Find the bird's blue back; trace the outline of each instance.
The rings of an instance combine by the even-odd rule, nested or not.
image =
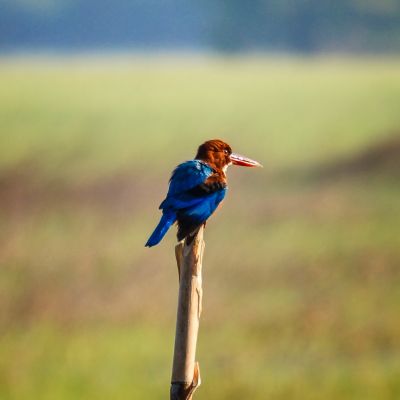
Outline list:
[[[209,165],[202,161],[198,160],[191,160],[183,163],[177,166],[171,175],[169,188],[167,196],[172,196],[189,190],[204,182],[214,171]]]

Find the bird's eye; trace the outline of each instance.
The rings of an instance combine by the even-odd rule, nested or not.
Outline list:
[[[228,155],[229,153],[230,152],[226,149],[225,148],[224,153]]]

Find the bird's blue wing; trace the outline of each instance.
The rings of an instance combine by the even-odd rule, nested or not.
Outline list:
[[[214,170],[204,162],[197,160],[192,160],[181,164],[176,168],[172,174],[168,193],[166,199],[161,203],[160,208],[166,212],[166,210],[177,212],[179,213],[180,218],[186,218],[195,221],[205,221],[215,210],[224,197],[226,192],[226,187],[207,191],[200,186],[214,173]]]
[[[173,196],[180,193],[188,191],[199,185],[205,181],[214,171],[210,166],[203,162],[199,160],[190,160],[178,165],[172,174],[170,181],[169,191],[167,196]]]
[[[213,173],[213,169],[204,162],[197,160],[191,160],[178,165],[172,174],[168,192],[166,199],[161,204],[159,208],[162,209],[170,208],[179,209],[192,206],[202,201],[202,199],[190,193],[190,190],[203,183]]]
[[[189,220],[196,221],[200,223],[205,221],[211,216],[225,196],[227,188],[225,188],[200,198],[200,201],[196,202],[185,208],[178,214],[180,217]]]
[[[204,196],[197,196],[192,194],[188,192],[183,192],[172,196],[168,195],[164,201],[160,204],[160,209],[171,209],[178,210],[190,207],[200,203],[204,201]]]
[[[201,200],[195,204],[181,209],[175,209],[178,223],[178,235],[177,233],[178,240],[181,240],[193,232],[211,216],[225,196],[227,188],[218,189],[214,192],[206,194],[202,196],[197,195]]]

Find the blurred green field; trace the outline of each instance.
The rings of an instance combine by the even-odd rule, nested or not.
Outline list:
[[[223,206],[207,226],[204,268],[204,300],[198,352],[203,382],[195,399],[400,399],[400,207],[400,60],[355,59],[139,59],[130,57],[114,59],[0,59],[0,400],[51,399],[162,399],[168,397],[176,309],[177,275],[173,252],[176,232],[170,232],[160,246],[147,250],[143,246],[159,218],[158,206],[165,193],[170,172],[177,163],[193,157],[197,146],[205,140],[218,137],[230,143],[234,150],[259,160],[266,167],[262,170],[229,168],[230,191]]]

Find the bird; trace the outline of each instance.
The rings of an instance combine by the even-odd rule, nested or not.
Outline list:
[[[163,238],[171,226],[176,222],[178,227],[177,234],[178,241],[185,240],[189,244],[200,227],[205,224],[208,219],[214,212],[225,197],[228,188],[226,172],[229,165],[235,165],[249,167],[263,167],[260,163],[247,157],[234,153],[229,145],[220,139],[213,139],[205,142],[198,147],[195,159],[183,162],[173,170],[169,183],[169,187],[166,198],[162,202],[158,208],[162,210],[162,215],[160,221],[146,243],[146,247],[156,246]]]

